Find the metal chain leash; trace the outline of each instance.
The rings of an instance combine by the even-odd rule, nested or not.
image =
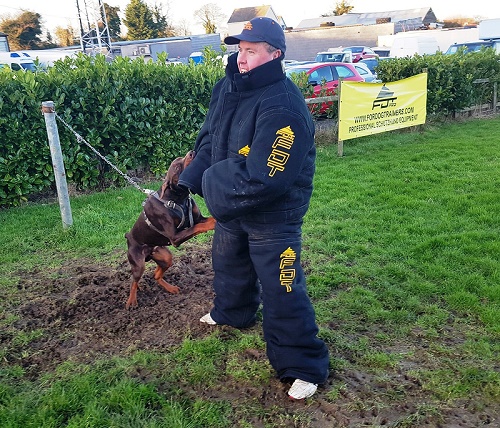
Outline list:
[[[148,194],[148,195],[155,192],[149,189],[145,189],[138,185],[131,177],[124,173],[120,170],[114,165],[104,156],[100,153],[89,143],[79,134],[61,117],[55,112],[54,112],[57,119],[59,119],[74,135],[79,143],[82,142],[88,147],[99,157],[103,160],[120,175],[132,185],[143,193]]]

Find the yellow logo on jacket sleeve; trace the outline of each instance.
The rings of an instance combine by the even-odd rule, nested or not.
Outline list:
[[[295,135],[290,126],[288,126],[278,130],[276,133],[277,136],[272,146],[272,150],[267,160],[267,164],[271,169],[269,173],[269,177],[273,177],[277,171],[284,171],[287,162],[290,156],[289,150],[290,150],[294,142]]]
[[[295,269],[290,267],[295,263],[296,259],[296,252],[292,248],[288,247],[280,256],[280,284],[286,287],[287,292],[292,292],[292,285],[295,279],[296,273]]]
[[[239,149],[238,153],[245,156],[249,156],[248,155],[250,151],[250,147],[247,145],[245,146],[240,149]]]

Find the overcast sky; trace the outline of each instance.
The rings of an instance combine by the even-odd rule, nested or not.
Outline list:
[[[163,13],[168,12],[170,20],[174,25],[185,21],[193,34],[200,34],[204,31],[193,16],[194,11],[206,4],[213,3],[219,6],[228,19],[235,8],[271,5],[275,13],[282,16],[287,26],[296,27],[302,19],[315,18],[332,11],[340,0],[315,0],[312,4],[307,1],[294,1],[295,5],[289,0],[256,1],[252,0],[156,0],[156,3],[163,5]],[[458,17],[500,18],[500,1],[494,0],[483,0],[476,2],[472,0],[408,0],[403,2],[399,0],[345,0],[354,7],[352,11],[357,13],[407,9],[426,7],[431,7],[439,20]],[[75,28],[79,28],[77,9],[77,0],[0,0],[0,16],[15,15],[23,9],[39,13],[46,28],[52,33],[56,26],[66,27],[70,24]],[[90,16],[92,7],[99,4],[94,0],[78,0],[82,13],[85,13],[85,3]],[[105,0],[109,5],[120,7],[122,16],[130,0]],[[144,0],[150,5],[154,4],[155,0]]]

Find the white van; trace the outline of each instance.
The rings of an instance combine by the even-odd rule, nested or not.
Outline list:
[[[33,60],[27,53],[18,51],[16,52],[0,52],[0,67],[8,67],[14,71],[20,70],[29,71],[35,71],[36,69],[35,64]]]
[[[440,50],[436,38],[431,36],[419,35],[410,35],[406,36],[400,32],[394,39],[390,51],[390,57],[396,58],[405,57],[411,57],[416,54],[421,55],[428,54],[430,55],[435,53]]]
[[[23,53],[29,55],[33,61],[38,60],[39,65],[42,69],[46,69],[48,67],[53,66],[54,62],[58,60],[63,59],[67,57],[72,57],[79,51],[74,49],[63,49],[58,48],[58,49],[32,50],[23,51]]]

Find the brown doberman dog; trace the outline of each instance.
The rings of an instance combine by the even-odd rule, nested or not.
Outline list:
[[[172,254],[166,246],[171,245],[175,247],[197,235],[214,229],[216,221],[213,217],[204,217],[186,188],[178,185],[179,176],[195,157],[195,151],[190,151],[183,157],[176,158],[170,165],[160,190],[149,195],[144,204],[144,209],[130,231],[125,234],[128,247],[128,260],[130,264],[133,280],[126,305],[127,309],[133,306],[137,306],[137,296],[138,284],[144,272],[147,261],[154,260],[157,265],[153,278],[170,293],[179,293],[179,288],[166,282],[163,278],[164,273],[172,264]]]

